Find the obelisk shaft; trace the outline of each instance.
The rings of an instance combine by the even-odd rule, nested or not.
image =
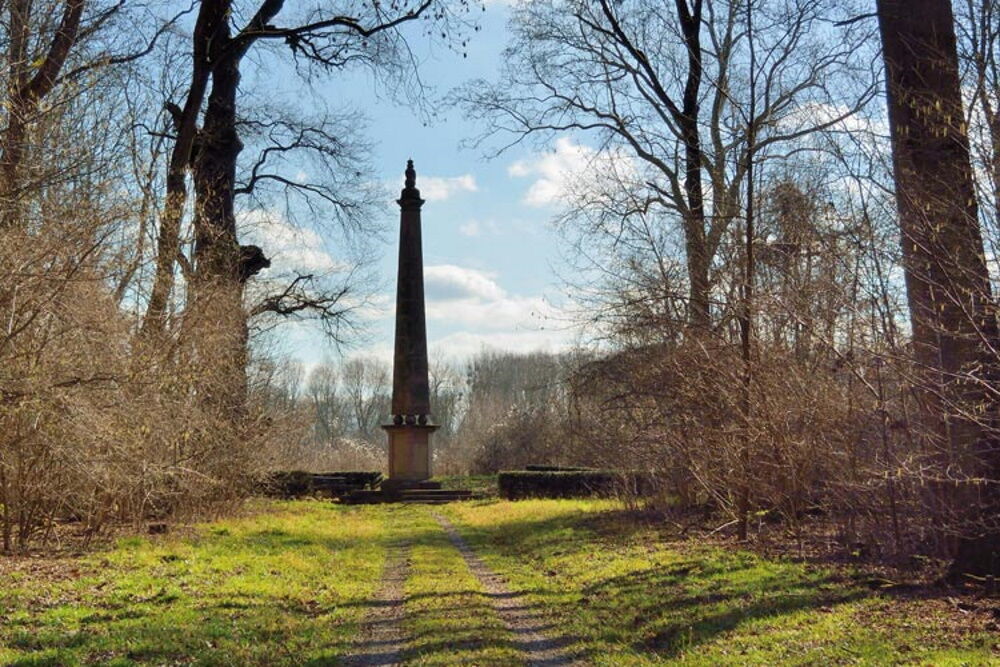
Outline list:
[[[431,477],[431,434],[438,427],[430,423],[428,368],[421,235],[421,207],[423,203],[416,187],[416,176],[411,159],[407,165],[405,186],[398,201],[401,209],[399,259],[398,266],[392,407],[392,422],[383,426],[388,436],[389,480],[382,486],[383,490],[404,488]]]
[[[397,423],[426,423],[430,410],[421,229],[421,208],[423,201],[415,184],[416,176],[411,159],[407,165],[405,186],[398,201],[401,210],[398,265],[392,407],[393,420]]]

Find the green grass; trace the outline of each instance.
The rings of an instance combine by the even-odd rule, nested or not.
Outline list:
[[[386,551],[385,511],[379,508],[347,509],[319,503],[275,503],[273,511],[250,518],[223,521],[200,527],[194,537],[151,540],[136,538],[122,539],[114,549],[88,557],[57,576],[0,575],[0,665],[169,664],[194,660],[203,665],[270,665],[331,664],[350,640],[378,582]]]
[[[600,665],[680,664],[684,665],[751,664],[767,665],[864,664],[977,665],[1000,664],[995,632],[956,629],[955,610],[942,601],[893,599],[874,594],[859,577],[796,563],[772,560],[716,546],[664,542],[655,531],[624,522],[612,503],[604,501],[538,500],[514,503],[486,502],[448,505],[445,511],[486,561],[520,590]]]
[[[0,665],[72,665],[83,664],[334,665],[355,639],[361,618],[371,609],[389,544],[402,540],[411,544],[404,629],[411,640],[404,653],[409,664],[517,664],[516,645],[479,584],[425,506],[342,507],[309,501],[269,503],[256,515],[199,526],[194,532],[152,539],[134,537],[83,558],[0,560]],[[613,502],[592,500],[536,500],[519,502],[479,501],[435,508],[450,517],[483,559],[516,589],[528,592],[525,605],[544,627],[571,639],[570,653],[584,652],[598,665],[768,665],[859,664],[968,665],[1000,664],[997,633],[986,632],[982,616],[966,622],[947,601],[894,598],[871,591],[860,576],[693,542],[670,542],[654,530],[628,522]]]
[[[439,665],[469,664],[474,665],[509,665],[518,663],[517,654],[511,643],[510,634],[484,594],[482,586],[466,566],[464,560],[426,508],[402,508],[412,544],[411,573],[405,587],[407,597],[405,630],[413,640],[408,654],[414,664]]]

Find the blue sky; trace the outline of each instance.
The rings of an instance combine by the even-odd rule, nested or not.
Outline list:
[[[394,103],[375,89],[369,76],[357,72],[316,86],[327,103],[345,102],[364,111],[371,121],[367,137],[375,144],[371,159],[378,179],[392,188],[390,197],[399,196],[406,159],[415,159],[419,187],[426,202],[423,209],[424,252],[429,342],[432,356],[458,361],[485,347],[523,351],[539,349],[557,350],[572,343],[574,335],[557,312],[563,301],[554,268],[559,262],[559,239],[550,224],[566,170],[585,149],[567,137],[543,146],[522,146],[488,162],[478,150],[460,147],[461,142],[476,135],[480,130],[456,109],[446,110],[433,124],[425,124],[414,110]],[[508,6],[492,1],[478,17],[482,30],[471,35],[465,58],[418,35],[411,42],[421,62],[421,76],[441,93],[472,78],[496,79],[507,33]],[[366,311],[367,339],[346,354],[373,354],[387,359],[391,355],[398,224],[398,207],[389,199],[384,210],[388,231],[378,249],[376,274],[386,285]],[[278,256],[278,264],[299,264],[310,270],[336,264],[339,253],[333,240],[308,231],[281,242],[264,243]],[[295,325],[281,333],[284,351],[309,366],[336,354],[317,331]]]

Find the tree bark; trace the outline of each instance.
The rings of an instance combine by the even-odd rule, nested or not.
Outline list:
[[[960,470],[967,479],[983,476],[998,479],[1000,457],[986,425],[969,415],[994,414],[983,390],[966,376],[979,364],[989,372],[984,379],[995,378],[995,360],[987,357],[984,349],[996,341],[997,331],[979,221],[960,88],[954,21],[950,0],[878,0],[877,7],[887,73],[889,118],[903,258],[915,357],[920,373],[918,384],[925,408],[925,427],[937,450],[941,470]],[[962,531],[956,549],[955,572],[984,571],[1000,543],[990,514],[998,507],[995,484],[976,485],[940,485],[939,499],[949,518]]]
[[[686,252],[689,283],[689,323],[697,328],[707,329],[711,326],[709,266],[711,254],[706,246],[706,225],[702,179],[703,155],[699,130],[699,96],[703,74],[701,42],[700,38],[703,0],[696,0],[690,10],[686,0],[676,0],[677,11],[688,56],[688,69],[679,120],[685,151],[685,193],[688,200],[688,210],[685,222]]]
[[[154,283],[140,333],[140,342],[154,342],[162,336],[166,325],[167,306],[174,284],[174,270],[180,247],[181,223],[188,194],[186,180],[196,137],[198,132],[197,122],[213,66],[210,45],[219,43],[228,31],[227,23],[230,4],[229,0],[205,0],[201,5],[193,35],[191,81],[183,109],[175,119],[176,138],[169,162],[166,180],[166,192],[158,236],[158,247]]]
[[[228,414],[236,416],[242,413],[246,395],[246,372],[247,352],[246,315],[242,306],[243,284],[239,271],[240,248],[237,238],[233,196],[236,163],[242,147],[235,125],[236,94],[239,81],[239,61],[225,56],[212,73],[212,86],[201,132],[193,177],[196,199],[194,223],[195,237],[194,269],[186,324],[196,329],[192,339],[201,350],[200,359],[204,373],[200,380],[205,398]]]
[[[250,275],[269,263],[265,260],[248,270],[245,255],[238,240],[234,206],[237,161],[243,147],[237,131],[237,100],[242,59],[257,33],[265,28],[283,6],[278,0],[265,1],[245,30],[233,38],[227,22],[220,26],[212,45],[211,88],[198,141],[198,150],[193,166],[193,179],[196,197],[194,223],[195,239],[194,269],[186,325],[196,330],[193,338],[205,373],[200,380],[202,396],[225,414],[238,419],[243,413],[246,401],[248,349],[247,314],[243,306],[244,284]]]

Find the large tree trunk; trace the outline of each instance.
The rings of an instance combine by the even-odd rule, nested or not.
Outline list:
[[[141,344],[159,343],[165,328],[168,302],[174,286],[174,272],[180,248],[181,224],[187,199],[186,179],[197,134],[197,118],[200,113],[212,68],[212,45],[221,43],[228,32],[229,0],[205,0],[201,5],[193,35],[191,82],[183,108],[176,111],[174,119],[176,138],[170,158],[166,179],[166,193],[158,237],[158,248],[153,287],[140,334]]]
[[[194,271],[186,320],[203,371],[199,391],[208,404],[226,417],[238,419],[244,414],[247,392],[247,371],[248,353],[247,314],[242,304],[246,279],[270,264],[257,247],[239,245],[234,207],[237,161],[243,147],[237,131],[237,101],[241,61],[252,40],[230,35],[229,26],[221,26],[218,41],[212,45],[218,55],[213,60],[211,87],[193,168],[193,176],[196,198],[194,223],[195,237]],[[281,8],[281,3],[270,2],[263,5],[248,27],[248,31],[261,30]]]
[[[995,411],[976,384],[962,378],[979,364],[991,369],[997,360],[985,358],[984,343],[996,341],[996,326],[976,202],[960,89],[953,15],[950,0],[878,0],[878,11],[888,82],[888,103],[903,257],[915,359],[920,370],[919,389],[925,408],[925,425],[943,470],[960,471],[967,478],[986,476],[997,480],[1000,460],[986,424],[969,416]],[[998,547],[994,513],[997,506],[995,485],[940,485],[938,501],[949,522],[962,529],[957,548],[956,571],[969,572],[993,568],[991,555]]]
[[[685,221],[686,253],[689,283],[689,323],[697,328],[708,329],[711,324],[709,295],[710,291],[709,271],[710,254],[706,245],[706,223],[702,180],[703,154],[699,129],[699,98],[703,73],[701,40],[700,42],[703,0],[696,0],[690,9],[686,0],[676,0],[677,11],[688,55],[688,69],[679,120],[685,151],[685,192],[688,202],[688,210]]]
[[[224,46],[220,46],[221,57],[213,68],[211,89],[198,142],[198,150],[193,169],[193,179],[196,197],[194,224],[195,238],[194,266],[186,322],[191,342],[198,352],[196,356],[202,371],[198,389],[206,403],[227,416],[238,417],[243,411],[246,395],[246,315],[243,308],[243,281],[240,275],[240,248],[237,237],[234,203],[236,161],[242,148],[236,129],[236,98],[239,81],[239,54]],[[221,45],[232,44],[227,27]]]

